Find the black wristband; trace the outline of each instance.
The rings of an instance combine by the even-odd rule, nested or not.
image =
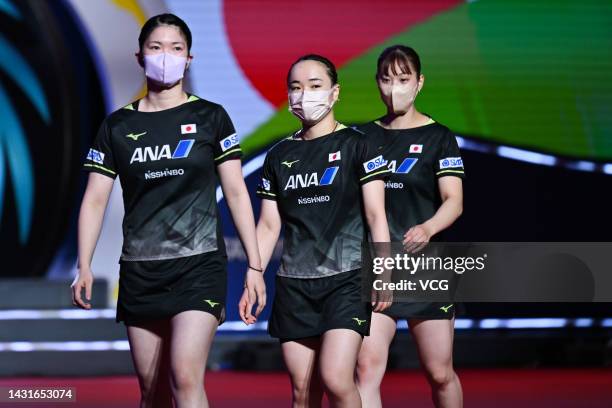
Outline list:
[[[263,270],[261,269],[255,268],[249,265],[248,268],[259,272],[262,273],[263,273]]]

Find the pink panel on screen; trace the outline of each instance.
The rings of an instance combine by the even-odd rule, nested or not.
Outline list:
[[[224,15],[228,36],[235,55],[242,69],[251,82],[266,99],[277,107],[286,101],[286,89],[284,81],[288,67],[298,57],[307,53],[317,53],[328,57],[339,67],[395,34],[403,31],[412,25],[423,21],[462,2],[455,0],[418,0],[414,1],[400,0],[348,0],[337,1],[321,0],[299,1],[282,1],[225,0],[224,5]]]

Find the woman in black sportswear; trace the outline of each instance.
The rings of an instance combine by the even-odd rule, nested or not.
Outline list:
[[[381,118],[360,127],[377,144],[384,146],[383,154],[392,172],[386,187],[385,201],[390,233],[392,242],[403,242],[406,247],[414,250],[433,239],[440,240],[440,233],[454,223],[462,212],[464,169],[458,146],[454,135],[449,129],[416,110],[414,102],[424,83],[419,56],[411,47],[396,45],[385,49],[378,58],[376,79],[387,114]],[[360,353],[357,372],[360,391],[365,406],[372,408],[381,407],[380,386],[386,367],[389,347],[396,331],[396,319],[407,319],[416,344],[421,363],[431,386],[435,407],[462,407],[462,391],[460,381],[453,368],[452,357],[454,326],[454,304],[417,302],[409,303],[397,301],[382,313],[373,313],[371,335],[364,340]]]
[[[268,264],[283,224],[285,229],[282,260],[276,278],[276,291],[269,326],[269,333],[280,340],[284,359],[292,382],[294,407],[319,407],[325,390],[333,407],[360,407],[361,402],[354,378],[355,367],[363,336],[368,335],[372,303],[361,296],[361,246],[366,238],[366,225],[375,241],[388,242],[389,235],[384,208],[384,178],[389,172],[381,154],[369,146],[368,139],[362,134],[335,121],[332,106],[338,100],[339,88],[335,66],[327,59],[317,55],[307,55],[297,60],[289,70],[287,82],[290,111],[301,120],[301,130],[274,145],[267,154],[262,173],[262,181],[257,193],[263,199],[257,233],[263,268]],[[381,302],[374,305],[377,310],[382,310],[389,305]],[[241,304],[245,309],[247,300],[244,296]],[[253,322],[241,313],[244,321]]]
[[[203,384],[206,361],[215,331],[224,318],[227,277],[227,261],[216,203],[215,188],[219,180],[249,261],[249,268],[246,273],[245,290],[255,294],[259,313],[265,304],[265,291],[250,199],[242,176],[240,147],[232,122],[223,107],[185,92],[182,78],[191,61],[191,34],[184,21],[169,13],[150,18],[143,27],[139,39],[138,62],[144,69],[147,80],[147,92],[144,97],[112,113],[104,120],[83,165],[90,173],[79,216],[79,272],[72,286],[74,304],[86,309],[92,308],[80,295],[84,288],[87,300],[91,300],[93,276],[90,265],[114,179],[118,176],[122,186],[125,211],[123,226],[124,239],[120,263],[119,294],[116,319],[126,325],[132,356],[141,389],[141,407],[172,406],[173,397],[178,407],[208,406]]]

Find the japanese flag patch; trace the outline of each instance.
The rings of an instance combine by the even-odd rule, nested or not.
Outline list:
[[[331,162],[339,160],[341,160],[341,152],[339,151],[333,153],[329,153],[328,157],[328,161]]]
[[[422,153],[423,145],[421,144],[412,144],[409,149],[409,153]]]
[[[181,134],[191,134],[196,133],[196,124],[183,124],[185,125],[181,125]]]

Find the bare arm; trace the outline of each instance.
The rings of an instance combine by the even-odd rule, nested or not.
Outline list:
[[[91,263],[93,255],[100,233],[105,211],[112,189],[114,180],[112,178],[96,173],[91,172],[89,176],[85,193],[81,205],[78,222],[78,267],[79,271],[72,285],[73,304],[86,309],[90,309],[92,305],[84,303],[81,297],[81,290],[85,288],[87,301],[91,299],[91,295],[93,280],[93,274],[91,270]]]
[[[242,174],[241,162],[237,160],[229,160],[222,163],[218,167],[222,189],[248,260],[248,266],[245,276],[245,288],[241,299],[238,305],[240,315],[245,324],[254,323],[266,304],[266,290],[255,228],[254,216],[249,195]],[[257,307],[253,317],[251,312],[256,303]]]
[[[276,201],[264,199],[262,201],[260,217],[257,226],[256,231],[262,263],[262,269],[265,271],[273,253],[281,228],[281,221]],[[257,313],[254,317],[251,312],[254,302],[251,294],[246,287],[239,302],[239,315],[245,324],[252,324],[256,322]]]
[[[364,202],[365,216],[369,227],[373,242],[389,242],[390,238],[385,209],[385,201],[384,182],[381,180],[375,180],[362,185],[362,194],[364,198]]]
[[[462,179],[458,177],[448,176],[438,178],[438,185],[441,197],[442,203],[434,215],[434,216],[422,224],[413,227],[408,230],[404,236],[404,245],[408,244],[409,248],[413,248],[417,250],[423,246],[418,244],[429,242],[432,236],[447,228],[453,224],[463,212],[463,198]]]
[[[365,215],[373,242],[378,243],[386,243],[390,242],[390,236],[385,209],[385,200],[384,181],[380,180],[375,180],[362,185],[362,193],[364,200],[364,207]],[[375,312],[380,312],[391,306],[391,294],[373,291],[373,304]],[[377,247],[377,252],[376,256],[384,257],[389,256],[388,252],[389,248],[383,248]],[[378,253],[381,249],[383,253]],[[387,276],[387,280],[391,279]]]
[[[261,263],[255,231],[255,222],[251,202],[243,177],[241,164],[240,160],[229,160],[222,163],[218,166],[218,171],[220,178],[221,186],[240,239],[245,250],[249,264],[248,265],[261,270]]]
[[[282,223],[278,208],[277,201],[264,199],[262,201],[259,221],[257,225],[257,237],[260,244],[260,250],[263,270],[265,270],[270,260],[279,237]]]

